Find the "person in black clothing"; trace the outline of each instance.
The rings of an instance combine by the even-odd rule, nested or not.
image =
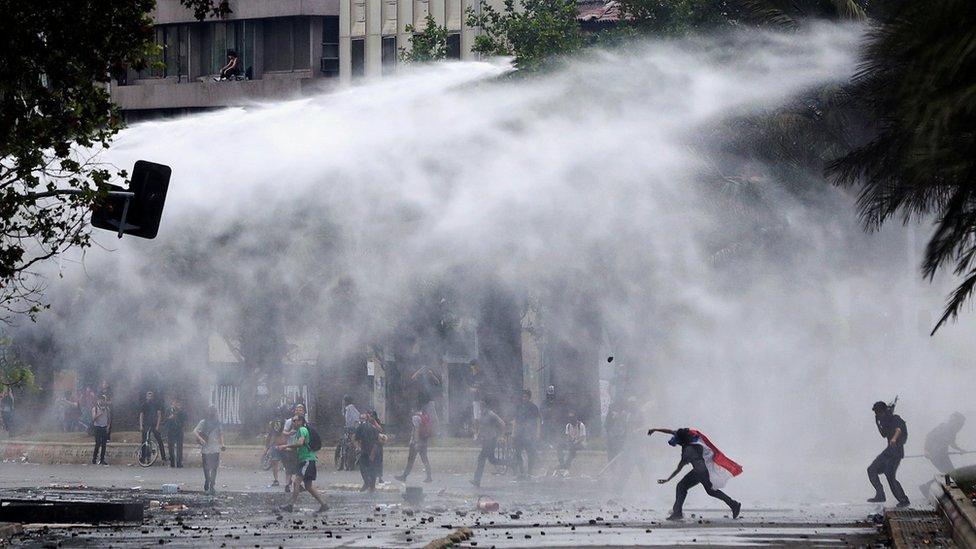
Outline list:
[[[693,469],[681,479],[676,488],[676,497],[672,511],[666,520],[681,520],[683,516],[683,504],[690,489],[700,483],[708,495],[726,503],[732,511],[733,518],[738,518],[741,510],[741,503],[736,501],[720,490],[713,488],[710,477],[704,458],[704,452],[702,446],[688,428],[682,428],[675,431],[657,428],[649,430],[647,434],[651,435],[655,432],[671,433],[670,446],[681,446],[681,460],[672,474],[667,479],[658,479],[658,484],[664,484],[672,480],[689,463]]]
[[[527,479],[533,471],[537,456],[536,443],[538,439],[540,426],[540,413],[538,408],[531,400],[532,393],[528,390],[523,390],[522,399],[516,411],[516,421],[514,442],[515,452],[515,466],[519,479]],[[524,466],[522,456],[524,451],[526,461]]]
[[[887,501],[879,476],[883,473],[887,480],[892,493],[898,502],[897,507],[905,507],[909,506],[909,500],[896,476],[897,469],[904,455],[904,446],[907,441],[908,435],[907,425],[901,417],[893,413],[893,408],[883,402],[879,401],[874,404],[872,408],[875,414],[876,424],[880,434],[887,440],[887,446],[874,460],[867,469],[869,479],[876,492],[875,496],[866,501],[873,503],[881,503]]]
[[[486,399],[482,407],[476,435],[481,442],[481,451],[478,457],[476,470],[474,478],[469,482],[476,487],[480,487],[486,461],[496,465],[502,465],[506,463],[495,455],[498,439],[506,428],[506,424],[494,410],[495,406],[493,402]]]
[[[174,399],[171,406],[164,423],[170,456],[170,467],[183,468],[183,438],[186,421],[186,414],[182,407],[182,402],[178,399]]]
[[[359,450],[359,465],[364,484],[359,491],[375,491],[377,478],[378,468],[376,464],[380,454],[379,441],[379,432],[365,412],[360,415],[360,422],[354,432],[354,439]]]
[[[155,399],[153,391],[147,391],[144,401],[140,409],[139,416],[139,424],[142,437],[141,441],[145,441],[147,436],[152,435],[157,443],[159,450],[160,457],[164,464],[167,459],[164,444],[160,433],[160,429],[162,420],[162,409]],[[142,446],[141,453],[145,454],[149,448]],[[146,459],[147,455],[142,455],[141,458]]]

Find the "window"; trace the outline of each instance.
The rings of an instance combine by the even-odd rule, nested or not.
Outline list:
[[[154,28],[154,43],[159,49],[157,55],[150,59],[150,66],[139,73],[139,78],[187,77],[189,68],[187,39],[188,29],[186,25],[161,25]]]
[[[322,51],[320,63],[320,71],[327,77],[337,77],[339,73],[339,17],[323,17],[323,36]]]
[[[309,19],[297,17],[286,17],[264,20],[264,31],[265,71],[284,71],[307,70],[311,67],[310,58],[310,32]]]
[[[447,36],[446,51],[446,55],[448,59],[460,59],[461,55],[460,34],[451,34]]]
[[[351,41],[351,73],[353,77],[363,77],[365,70],[364,64],[365,56],[364,39],[356,39]]]
[[[396,42],[396,37],[392,36],[390,37],[383,37],[381,44],[381,53],[382,73],[384,76],[393,74],[395,71],[397,51]]]

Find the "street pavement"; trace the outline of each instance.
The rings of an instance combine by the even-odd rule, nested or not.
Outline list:
[[[435,475],[435,482],[424,485],[422,471],[415,471],[408,485],[424,487],[424,503],[410,506],[402,498],[404,484],[391,479],[373,494],[358,493],[359,473],[333,471],[323,462],[316,485],[324,489],[332,509],[316,516],[317,504],[305,493],[293,514],[275,511],[287,498],[280,488],[269,488],[270,472],[241,468],[220,468],[216,497],[201,494],[201,469],[144,468],[127,466],[45,465],[0,462],[0,493],[5,497],[92,500],[138,500],[147,507],[143,524],[109,525],[29,525],[10,542],[15,546],[138,546],[155,545],[233,547],[418,547],[468,526],[474,535],[458,545],[465,547],[675,546],[680,545],[721,546],[870,546],[882,539],[867,517],[878,510],[875,506],[842,504],[768,508],[746,504],[741,519],[735,520],[696,489],[686,505],[686,520],[680,524],[662,521],[667,512],[666,498],[651,498],[632,491],[627,494],[588,478],[539,478],[516,483],[511,476],[486,473],[482,488],[472,487],[466,475]],[[497,512],[477,511],[478,497],[490,497],[501,505]],[[168,482],[182,485],[178,494],[162,493],[161,486]]]

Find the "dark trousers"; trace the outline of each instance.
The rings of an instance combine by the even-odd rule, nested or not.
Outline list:
[[[480,484],[484,470],[486,461],[487,461],[495,465],[500,465],[504,463],[503,460],[497,458],[495,452],[497,445],[497,440],[493,438],[489,441],[483,441],[481,451],[479,455],[474,480],[475,484]]]
[[[693,470],[686,474],[679,482],[676,488],[676,497],[673,509],[673,514],[680,515],[682,512],[683,505],[689,490],[698,484],[701,483],[707,494],[712,497],[723,501],[732,508],[734,500],[722,491],[713,488],[706,469],[705,471],[697,470]]]
[[[884,498],[885,494],[880,480],[879,475],[883,474],[886,478],[892,493],[898,502],[903,503],[909,501],[900,483],[896,477],[897,470],[904,455],[904,451],[902,447],[888,447],[874,459],[867,469],[867,473],[872,486],[876,489],[876,498]]]
[[[215,486],[220,457],[220,453],[214,453],[210,454],[202,454],[204,478],[205,478],[204,491],[210,491],[215,490]]]
[[[557,455],[561,470],[562,469],[569,469],[574,461],[577,452],[581,445],[572,442],[568,440],[564,440],[559,445],[557,449]]]
[[[168,450],[170,455],[170,467],[183,467],[183,433],[181,432],[172,431],[167,433]]]
[[[377,464],[379,455],[379,448],[362,448],[359,458],[359,466],[362,478],[364,483],[364,487],[370,490],[374,490],[376,484],[379,468]]]
[[[432,472],[428,457],[428,447],[426,441],[422,442],[410,443],[407,464],[401,477],[405,478],[409,475],[413,467],[416,458],[419,454],[421,460],[424,465],[427,479],[431,479]]]
[[[108,428],[96,426],[93,428],[95,441],[95,445],[93,450],[92,459],[93,464],[97,462],[101,463],[105,461],[105,455],[108,439],[109,439]]]
[[[154,428],[156,427],[151,427],[147,429],[143,429],[142,434],[142,441],[146,441],[147,433],[151,433],[157,444],[159,451],[160,457],[164,462],[166,459],[166,451],[162,437],[159,431]],[[144,459],[148,456],[145,455],[147,448],[144,446],[141,447],[142,458]]]
[[[11,410],[7,411],[0,412],[0,417],[2,417],[5,430],[11,435],[15,433],[14,418],[14,412]]]
[[[519,475],[530,475],[534,469],[537,457],[537,453],[535,440],[527,437],[525,438],[517,438],[515,441],[515,468]],[[525,463],[522,457],[523,453],[525,454]]]

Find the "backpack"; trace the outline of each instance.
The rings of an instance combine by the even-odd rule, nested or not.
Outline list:
[[[430,439],[433,435],[433,427],[431,419],[429,415],[425,412],[421,412],[420,417],[420,422],[418,430],[419,437],[422,439]]]
[[[317,432],[312,426],[308,425],[305,426],[309,433],[309,436],[306,444],[312,452],[316,452],[320,451],[322,447],[322,443],[320,435]]]

